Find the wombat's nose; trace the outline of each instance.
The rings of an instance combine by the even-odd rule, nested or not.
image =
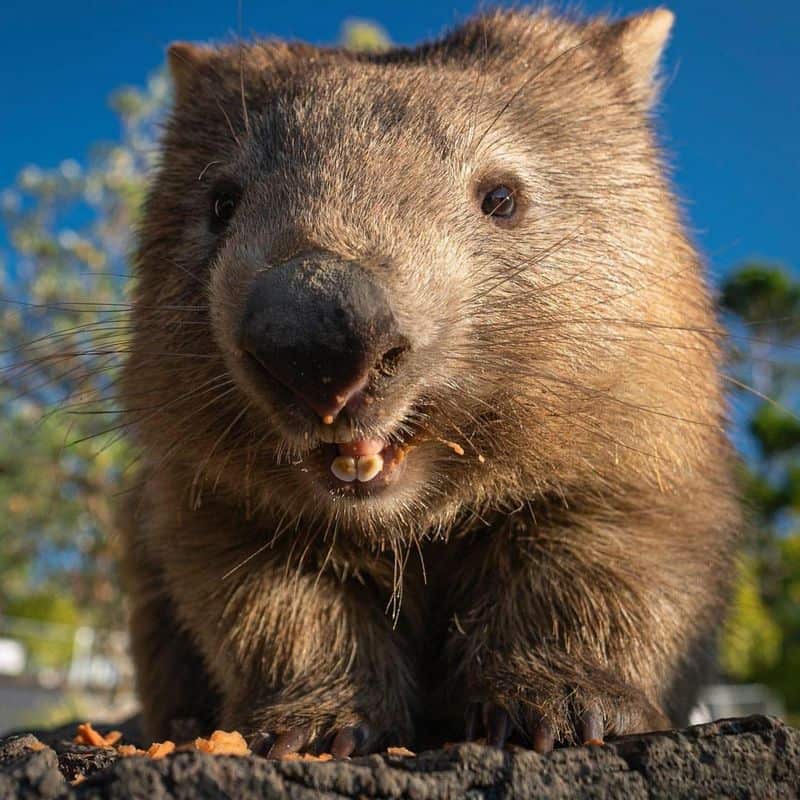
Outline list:
[[[248,295],[241,331],[241,346],[258,361],[267,373],[290,390],[326,422],[331,422],[344,407],[354,408],[361,404],[372,370],[390,375],[410,348],[409,340],[400,332],[384,291],[363,268],[325,253],[311,253],[259,272]]]

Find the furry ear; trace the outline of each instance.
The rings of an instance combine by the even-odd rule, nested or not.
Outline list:
[[[213,49],[186,42],[175,42],[169,46],[167,57],[168,65],[173,84],[176,102],[181,102],[189,98],[190,90],[195,74],[206,64],[211,60]]]
[[[674,14],[666,8],[658,8],[633,17],[628,18],[612,26],[615,38],[633,80],[635,88],[645,102],[649,106],[657,99],[659,87],[658,72],[661,57],[674,22]]]

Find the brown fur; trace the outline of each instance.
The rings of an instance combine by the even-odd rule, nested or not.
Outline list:
[[[208,724],[273,735],[306,726],[306,740],[319,748],[343,725],[369,723],[368,750],[392,740],[413,746],[426,736],[461,737],[465,709],[474,702],[508,710],[524,740],[547,719],[558,740],[570,741],[585,709],[600,710],[608,733],[661,725],[687,711],[680,698],[721,615],[738,517],[731,497],[713,313],[695,251],[686,238],[650,123],[656,66],[672,17],[663,11],[619,23],[570,21],[543,11],[493,14],[476,18],[437,43],[370,56],[275,42],[207,49],[177,44],[170,53],[177,96],[139,234],[133,351],[124,374],[127,414],[143,451],[143,481],[126,513],[133,642],[146,721],[152,737],[165,737],[174,718],[195,717]],[[425,431],[396,490],[371,500],[336,500],[315,480],[318,423],[303,410],[256,385],[240,362],[235,336],[246,292],[256,270],[316,248],[361,263],[385,288],[400,322],[415,329],[418,346],[386,392],[352,424],[363,434]],[[209,191],[223,177],[245,187],[240,204],[224,237],[209,232]],[[481,214],[478,187],[512,184],[522,211],[514,225],[497,224]],[[440,441],[461,443],[463,457]]]

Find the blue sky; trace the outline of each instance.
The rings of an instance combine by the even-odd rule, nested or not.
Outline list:
[[[747,0],[676,0],[667,4],[677,15],[677,27],[665,61],[669,81],[662,114],[666,145],[673,154],[679,190],[687,203],[689,218],[714,273],[720,274],[745,257],[762,256],[800,268],[798,201],[800,197],[800,47],[800,4],[789,0],[762,4]],[[91,142],[117,136],[116,120],[105,100],[119,84],[138,84],[161,63],[166,45],[174,39],[218,40],[237,32],[237,0],[59,0],[13,1],[4,7],[0,43],[0,189],[11,183],[19,169],[30,162],[52,167],[65,158],[84,159]],[[336,40],[343,19],[357,17],[378,20],[397,42],[408,43],[434,35],[466,16],[477,4],[463,0],[412,0],[390,4],[363,2],[274,2],[242,0],[243,32],[305,39],[322,44]],[[648,7],[647,3],[584,1],[585,10],[628,14]]]

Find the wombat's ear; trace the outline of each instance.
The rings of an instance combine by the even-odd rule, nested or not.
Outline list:
[[[214,51],[210,48],[200,46],[185,42],[175,42],[168,47],[168,65],[174,88],[175,99],[178,103],[188,98],[194,77],[201,67],[210,61]]]
[[[650,106],[657,98],[659,87],[658,73],[661,57],[674,22],[674,14],[666,8],[659,8],[623,20],[612,26],[613,37],[620,47],[623,58],[633,79],[635,89],[645,103]]]

